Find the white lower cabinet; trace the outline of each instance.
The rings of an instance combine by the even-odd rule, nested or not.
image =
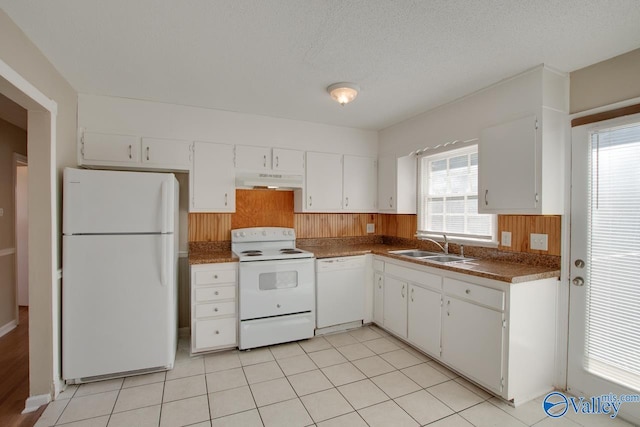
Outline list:
[[[517,405],[540,396],[554,388],[557,279],[553,278],[520,283],[507,283],[386,258],[381,267],[382,257],[376,257],[373,262],[378,264],[375,275],[374,322],[383,328],[490,391]],[[375,315],[382,310],[384,316]]]
[[[375,271],[374,276],[374,296],[373,319],[374,323],[381,325],[383,324],[384,312],[383,313],[384,289],[384,274]]]
[[[401,281],[395,278],[387,276],[385,277],[384,290],[383,317],[383,321],[384,327],[398,336],[405,338],[407,337],[407,290],[408,286],[406,282]]]
[[[411,284],[410,283],[409,288],[408,317],[408,340],[416,346],[430,355],[439,356],[440,352],[441,311],[442,297],[440,291],[435,291]]]
[[[442,325],[442,359],[481,384],[494,391],[502,391],[503,343],[503,326],[504,314],[487,308],[451,297],[446,297],[445,302]]]
[[[237,314],[237,263],[222,263],[218,264],[191,265],[191,352],[196,353],[233,347],[237,346],[237,325],[238,321]]]

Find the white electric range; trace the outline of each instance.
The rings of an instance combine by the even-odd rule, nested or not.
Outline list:
[[[232,250],[239,259],[239,305],[240,319],[239,346],[241,350],[314,337],[315,321],[315,262],[314,253],[295,248],[295,232],[292,228],[270,227],[257,227],[232,230]]]

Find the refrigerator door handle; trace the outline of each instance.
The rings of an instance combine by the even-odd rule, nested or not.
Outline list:
[[[168,233],[170,228],[168,223],[169,215],[168,211],[170,207],[169,193],[169,189],[168,180],[163,180],[161,184],[161,203],[162,207],[161,212],[162,217],[161,218],[161,228],[162,226],[161,233]],[[165,259],[163,256],[163,260]]]
[[[167,249],[167,240],[165,236],[161,236],[161,254],[160,271],[160,275],[161,285],[166,288],[167,284],[167,269],[169,268],[169,264],[167,261],[168,250]]]

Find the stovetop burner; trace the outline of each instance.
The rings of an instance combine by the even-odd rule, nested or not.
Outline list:
[[[257,252],[242,253],[246,256],[254,257],[255,256],[262,256],[262,252],[260,251],[255,251]]]
[[[241,252],[243,254],[252,255],[250,254],[257,255],[258,255],[262,253],[262,251],[260,250],[246,250]]]
[[[283,254],[296,254],[303,253],[302,251],[295,249],[282,249],[279,251]]]

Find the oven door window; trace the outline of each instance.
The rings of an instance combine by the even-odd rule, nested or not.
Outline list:
[[[259,290],[267,290],[288,289],[298,287],[298,271],[280,271],[278,272],[259,273]]]

